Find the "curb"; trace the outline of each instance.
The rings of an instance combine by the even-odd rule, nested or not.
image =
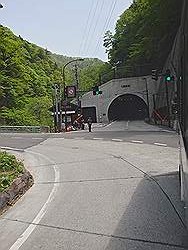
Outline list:
[[[15,179],[8,189],[1,193],[0,194],[0,215],[4,212],[18,200],[33,184],[34,182],[33,178],[29,171],[25,170],[25,172],[20,176],[16,179]]]

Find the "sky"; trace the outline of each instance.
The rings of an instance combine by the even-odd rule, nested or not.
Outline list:
[[[104,34],[108,29],[114,33],[114,28],[119,17],[131,4],[133,0],[50,0],[0,0],[0,2],[4,8],[0,10],[0,24],[9,28],[17,35],[19,35],[24,39],[37,45],[47,49],[52,52],[66,56],[77,57],[81,57],[98,58],[104,61],[107,61],[107,55],[103,46],[103,38]]]

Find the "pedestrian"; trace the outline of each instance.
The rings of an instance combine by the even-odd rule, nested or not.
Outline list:
[[[84,118],[82,118],[81,121],[81,128],[83,131],[85,126],[84,122]]]
[[[91,132],[92,120],[92,118],[90,117],[88,117],[87,122],[89,130],[89,132]]]

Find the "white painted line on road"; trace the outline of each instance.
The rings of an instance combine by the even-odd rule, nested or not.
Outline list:
[[[106,128],[110,126],[117,121],[114,121],[109,124],[104,127]]]
[[[79,139],[82,140],[86,138],[84,137],[75,137],[71,139],[77,139],[75,140]]]
[[[34,137],[30,138],[34,140],[40,140],[45,138],[32,138]]]
[[[134,143],[138,143],[142,144],[143,142],[144,141],[135,140],[130,141]]]
[[[31,234],[37,226],[46,213],[47,212],[47,208],[49,204],[54,198],[57,191],[58,187],[60,184],[60,173],[58,168],[56,165],[52,168],[54,168],[55,174],[55,178],[54,182],[55,182],[48,198],[41,209],[37,215],[25,231],[20,236],[10,248],[9,250],[17,250],[21,247]],[[36,154],[42,156],[42,157],[47,159],[50,162],[54,164],[49,158],[39,153],[28,151],[30,153]]]
[[[19,151],[24,152],[24,149],[15,148],[9,147],[1,147],[2,150],[6,150]]]
[[[33,137],[29,138],[29,137],[27,139],[38,140],[45,139],[41,137]],[[22,137],[16,136],[17,137],[12,137],[10,138],[17,139],[26,139],[26,137]]]
[[[95,138],[97,137],[93,138],[95,140],[103,140],[103,138]]]
[[[176,133],[176,131],[166,130],[161,130],[164,132],[172,133]]]
[[[112,141],[122,142],[124,140],[120,139],[112,139]]]
[[[12,137],[10,138],[19,139],[25,139],[25,137],[15,136],[16,137]]]
[[[156,145],[161,146],[165,146],[166,148],[167,144],[159,143],[153,143]]]

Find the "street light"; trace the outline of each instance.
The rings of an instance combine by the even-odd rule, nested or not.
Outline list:
[[[0,4],[0,8],[3,8],[3,6],[4,5]]]
[[[64,101],[65,117],[65,131],[67,131],[67,109],[66,111],[67,101],[66,88],[65,73],[65,68],[70,64],[74,62],[82,61],[85,59],[81,58],[77,58],[79,59],[75,59],[68,62],[63,66],[62,71],[63,84],[64,94]],[[61,107],[60,114],[60,119],[62,124],[62,105]],[[78,90],[78,83],[77,85],[77,92]]]

